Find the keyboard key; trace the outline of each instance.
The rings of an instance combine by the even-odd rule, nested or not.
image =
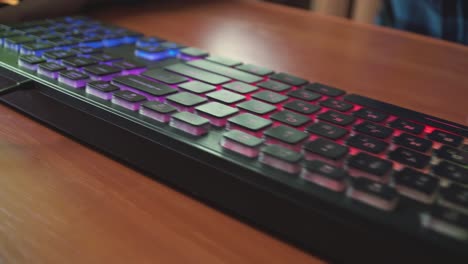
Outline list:
[[[394,177],[396,185],[396,188],[400,194],[423,203],[429,204],[433,202],[435,198],[439,185],[439,179],[410,168],[405,167],[404,169],[395,173]]]
[[[229,119],[228,120],[228,130],[237,129],[241,130],[247,133],[252,134],[256,136],[258,132],[272,125],[272,123],[270,120],[256,116],[252,114],[246,113],[245,113],[233,117]]]
[[[241,82],[235,81],[237,82],[233,82],[229,83],[223,85],[223,88],[235,92],[242,94],[245,94],[253,92],[258,90],[259,89],[255,86],[251,85]]]
[[[396,119],[396,120],[390,123],[389,124],[390,127],[397,129],[413,134],[417,135],[422,133],[424,129],[424,126],[413,122],[401,119]]]
[[[368,179],[362,178],[357,178],[352,181],[352,188],[347,194],[352,198],[363,203],[385,211],[390,211],[395,209],[397,205],[399,199],[398,194],[394,188],[388,185],[373,181]]]
[[[135,74],[139,74],[144,71],[146,66],[143,63],[133,62],[121,60],[122,61],[118,61],[112,62],[112,66],[119,68],[122,70],[122,74],[124,75]]]
[[[342,165],[342,161],[344,157],[348,154],[349,148],[345,146],[341,145],[329,140],[321,138],[311,141],[306,142],[303,147],[305,154],[305,158],[308,160],[317,160],[315,159],[321,160],[332,163],[336,165]]]
[[[186,56],[200,58],[205,57],[209,55],[208,52],[205,51],[197,48],[192,47],[188,47],[180,50],[180,53]]]
[[[321,161],[317,160],[313,160],[311,161],[306,161],[303,169],[301,173],[301,177],[306,180],[329,189],[337,192],[341,192],[345,190],[346,186],[346,181],[347,173],[343,169],[333,166]]]
[[[261,77],[244,72],[239,70],[221,65],[205,60],[195,60],[187,63],[188,65],[206,70],[212,72],[240,81],[247,83],[255,83],[261,81],[262,79]]]
[[[173,72],[192,78],[209,84],[216,85],[222,84],[231,81],[228,78],[212,73],[197,69],[198,68],[191,67],[187,65],[178,63],[180,64],[175,64],[167,66],[164,68],[166,69]]]
[[[205,58],[205,59],[209,61],[224,65],[226,66],[233,67],[241,64],[241,62],[239,61],[230,59],[217,56],[214,56],[212,55]]]
[[[191,93],[186,92],[183,92],[172,95],[171,95],[166,98],[167,102],[175,107],[180,111],[189,112],[194,112],[195,107],[204,103],[207,102],[207,99],[203,97],[195,95]]]
[[[259,115],[263,115],[271,112],[277,109],[274,105],[269,104],[261,102],[261,101],[254,100],[250,100],[237,104],[237,107],[243,110]]]
[[[462,167],[452,163],[445,161],[441,161],[440,163],[436,165],[432,168],[432,172],[436,175],[461,184],[468,184],[468,169]]]
[[[277,112],[271,115],[270,118],[271,119],[294,127],[298,127],[306,124],[312,120],[309,117],[298,114],[295,113],[287,110],[282,110],[284,111]]]
[[[145,116],[160,122],[164,123],[168,123],[171,119],[171,115],[177,112],[176,108],[170,105],[163,103],[155,101],[147,101],[141,104],[140,113],[141,114]]]
[[[103,64],[98,64],[100,65],[96,65],[88,66],[83,68],[84,72],[85,72],[90,75],[91,79],[95,80],[99,80],[108,81],[112,80],[113,78],[121,73],[121,71],[119,68]]]
[[[343,126],[347,126],[353,123],[356,119],[352,116],[329,110],[329,111],[322,113],[318,114],[317,117],[318,119],[329,122],[334,124]]]
[[[68,86],[75,88],[81,88],[85,86],[87,81],[89,80],[89,76],[83,73],[73,70],[69,70],[65,71],[59,72],[58,81]]]
[[[113,78],[112,83],[124,89],[128,89],[128,88],[137,90],[146,94],[148,94],[149,98],[153,97],[154,99],[162,101],[165,95],[166,96],[177,92],[177,90],[167,85],[160,83],[144,78],[140,76],[132,75],[128,75],[126,76],[120,76]]]
[[[244,64],[236,67],[238,69],[252,74],[260,76],[264,76],[269,75],[273,73],[273,71],[267,68],[254,65],[250,64]]]
[[[327,107],[341,112],[345,112],[353,108],[353,105],[344,101],[338,100],[331,98],[329,98],[319,103],[322,106]]]
[[[184,83],[178,85],[179,88],[184,90],[190,92],[197,94],[203,94],[209,92],[215,91],[216,89],[216,87],[215,86],[204,83],[197,81],[193,81]]]
[[[48,51],[43,53],[43,55],[46,59],[57,60],[55,61],[76,56],[76,53],[71,51],[59,50],[55,50],[51,51]]]
[[[158,43],[165,41],[164,40],[160,38],[156,37],[144,37],[137,40],[136,45],[138,47],[143,47],[147,46],[158,45]]]
[[[272,75],[271,74],[270,79],[278,81],[294,86],[300,86],[308,83],[308,81],[303,79],[296,76],[291,75],[286,73],[276,73]]]
[[[422,213],[420,218],[422,226],[426,228],[458,240],[468,240],[468,217],[466,214],[447,208],[437,205],[432,206],[430,212]]]
[[[62,60],[62,64],[68,67],[69,68],[81,68],[86,66],[93,65],[98,63],[97,61],[92,59],[81,57],[72,57],[70,58],[66,58]]]
[[[118,86],[113,85],[108,82],[102,81],[92,81],[87,83],[86,88],[86,92],[102,99],[107,100],[111,100],[112,98],[112,93],[119,90]]]
[[[206,95],[209,99],[217,101],[226,104],[234,104],[244,100],[245,96],[239,94],[224,90],[220,90],[213,92],[209,93]]]
[[[23,55],[19,57],[18,64],[20,67],[28,69],[34,71],[36,71],[40,63],[46,62],[46,60],[42,58],[38,57],[34,55]]]
[[[281,94],[276,93],[268,91],[262,91],[252,95],[252,98],[254,98],[268,103],[275,104],[283,102],[287,100],[289,98],[288,97]]]
[[[290,110],[300,113],[305,114],[311,114],[316,112],[321,109],[319,106],[308,103],[303,101],[298,100],[295,100],[288,102],[283,105],[284,108]]]
[[[261,149],[261,154],[259,157],[260,162],[269,166],[277,169],[291,174],[295,174],[299,173],[301,169],[300,162],[302,158],[301,154],[297,152],[281,146],[272,144],[266,146]]]
[[[195,109],[198,114],[208,119],[213,126],[220,127],[225,127],[228,118],[238,113],[238,109],[229,106],[216,102],[210,102],[196,107]]]
[[[209,132],[209,120],[205,118],[196,115],[188,112],[178,112],[180,113],[173,114],[170,122],[170,126],[195,136],[201,136]]]
[[[321,96],[322,95],[312,92],[311,92],[305,89],[299,89],[287,93],[288,96],[303,100],[304,101],[314,101],[320,98]]]
[[[439,203],[444,206],[463,212],[468,215],[468,189],[461,186],[455,184],[451,184],[450,186],[445,188],[441,188],[440,193],[440,198]]]
[[[243,132],[238,130],[232,130],[223,134],[223,138],[221,141],[221,146],[224,148],[250,158],[254,158],[258,156],[260,152],[260,147],[264,141],[259,138]]]
[[[130,110],[135,111],[139,109],[141,103],[147,100],[147,98],[146,97],[131,91],[126,90],[122,90],[114,93],[113,92],[112,103],[121,106]]]
[[[291,86],[278,82],[270,80],[262,82],[261,82],[257,84],[257,86],[262,88],[276,92],[283,92],[287,90],[291,89]]]
[[[369,136],[364,135],[360,134],[357,134],[350,137],[346,140],[347,145],[366,151],[371,153],[378,154],[383,152],[387,149],[389,145],[388,143]]]
[[[56,46],[50,43],[29,43],[27,44],[23,44],[20,50],[21,55],[22,54],[31,55],[42,56],[43,53],[52,49]]]
[[[334,97],[340,96],[345,94],[345,92],[343,90],[329,86],[323,84],[317,83],[312,83],[305,86],[304,87],[305,89],[322,94],[329,96]]]
[[[306,130],[307,132],[315,134],[324,137],[335,140],[340,138],[347,134],[348,132],[347,130],[336,126],[331,125],[327,123],[321,122],[317,122],[307,127]]]
[[[369,122],[365,121],[361,123],[355,126],[354,125],[354,130],[380,139],[386,139],[391,136],[394,131],[393,129],[379,125]]]
[[[468,152],[467,152],[447,146],[443,146],[435,151],[437,156],[440,158],[453,162],[457,163],[461,165],[468,166]]]
[[[277,144],[294,150],[299,151],[303,141],[308,138],[308,134],[290,127],[284,126],[278,126],[267,129],[264,133],[267,143]]]
[[[18,52],[19,52],[20,48],[21,48],[22,44],[31,43],[35,42],[37,40],[34,36],[19,35],[17,36],[13,36],[5,38],[4,43],[4,47],[15,51]]]
[[[141,74],[142,75],[149,78],[163,82],[167,84],[179,84],[185,82],[187,82],[189,79],[180,75],[174,74],[163,69],[152,69],[146,71]]]
[[[66,70],[66,68],[62,65],[52,62],[45,62],[47,63],[42,63],[38,65],[37,71],[39,75],[45,76],[53,79],[57,79],[60,71]]]
[[[388,182],[388,177],[391,171],[392,171],[393,163],[390,161],[379,158],[362,152],[350,157],[348,160],[348,165],[350,169],[349,173],[354,177],[363,177],[368,178],[375,181],[382,182]]]
[[[398,148],[392,151],[388,154],[389,159],[393,160],[400,163],[413,167],[420,169],[424,168],[428,165],[431,158],[429,156],[407,149],[400,147],[398,147]]]
[[[432,141],[427,140],[410,134],[405,133],[403,133],[398,136],[399,137],[395,137],[393,141],[394,143],[404,147],[408,148],[421,152],[425,152],[429,151],[432,147]]]
[[[455,147],[458,147],[463,141],[463,137],[452,134],[438,130],[434,130],[433,132],[427,135],[427,138],[434,141],[438,142]]]
[[[91,54],[90,57],[91,58],[101,62],[109,62],[119,60],[123,59],[122,58],[122,57],[118,55],[105,53],[99,53],[95,54]]]
[[[388,117],[388,115],[380,112],[369,109],[363,108],[362,108],[352,113],[354,116],[365,119],[370,121],[377,122],[381,122],[387,119]]]
[[[79,54],[90,55],[88,54],[98,53],[102,52],[102,49],[89,47],[75,47],[70,50]]]

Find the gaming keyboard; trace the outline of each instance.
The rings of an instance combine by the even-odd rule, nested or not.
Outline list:
[[[0,100],[61,132],[143,172],[150,176],[223,211],[315,254],[334,261],[381,263],[441,263],[468,263],[468,127],[355,94],[347,94],[344,90],[267,68],[213,55],[199,49],[92,20],[79,16],[0,25]]]

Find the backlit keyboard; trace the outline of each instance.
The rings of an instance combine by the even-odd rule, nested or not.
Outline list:
[[[312,82],[287,73],[212,55],[205,51],[156,37],[147,37],[131,30],[109,25],[83,17],[66,17],[0,26],[0,55],[1,101],[164,182],[228,213],[314,253],[329,259],[379,263],[412,261],[416,263],[468,261],[468,127],[358,95],[324,84]]]

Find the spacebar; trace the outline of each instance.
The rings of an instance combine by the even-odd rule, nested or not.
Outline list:
[[[343,98],[347,101],[378,110],[401,117],[401,118],[413,120],[421,123],[441,129],[466,137],[468,137],[468,127],[449,121],[421,113],[397,106],[376,100],[366,97],[354,94],[348,94]]]
[[[230,79],[223,76],[222,76],[192,67],[182,63],[178,63],[180,64],[176,64],[165,67],[165,69],[185,76],[201,81],[214,85],[217,85],[225,83],[230,81]]]

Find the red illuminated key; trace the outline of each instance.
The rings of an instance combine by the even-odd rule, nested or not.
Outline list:
[[[341,192],[346,188],[346,181],[347,173],[343,169],[333,166],[321,161],[317,160],[311,161],[306,161],[305,165],[300,176],[304,179],[334,191]]]
[[[306,116],[302,115],[286,110],[283,111],[275,113],[270,116],[271,119],[291,126],[298,127],[307,124],[310,120],[310,118]]]
[[[203,135],[207,133],[209,129],[209,120],[205,118],[196,115],[188,112],[180,112],[173,115],[170,122],[170,126],[195,136],[199,136]]]
[[[395,209],[399,199],[398,194],[394,188],[390,186],[364,178],[359,178],[352,181],[352,187],[348,195],[352,198],[356,200],[366,204],[377,208],[382,210],[389,211]]]
[[[303,100],[304,101],[314,101],[320,98],[321,96],[321,95],[307,90],[305,89],[297,89],[299,90],[292,91],[287,93],[288,96]]]
[[[281,146],[272,144],[273,145],[268,145],[262,148],[261,153],[259,157],[260,162],[269,166],[277,169],[291,174],[295,174],[299,173],[301,169],[300,162],[302,159],[302,155],[298,152],[289,149]]]
[[[221,146],[226,149],[240,154],[252,158],[258,157],[260,151],[260,147],[263,142],[263,140],[259,138],[249,134],[243,132],[238,130],[231,130],[223,134],[223,138],[221,141]]]
[[[277,109],[274,105],[269,104],[261,102],[261,101],[254,100],[250,100],[237,104],[237,107],[243,110],[248,111],[255,114],[261,115],[269,113]]]
[[[228,118],[232,116],[238,112],[238,109],[229,106],[216,102],[209,102],[211,103],[204,104],[197,107],[195,109],[198,114],[210,120],[210,123],[215,126],[220,127],[224,127],[226,123]]]

